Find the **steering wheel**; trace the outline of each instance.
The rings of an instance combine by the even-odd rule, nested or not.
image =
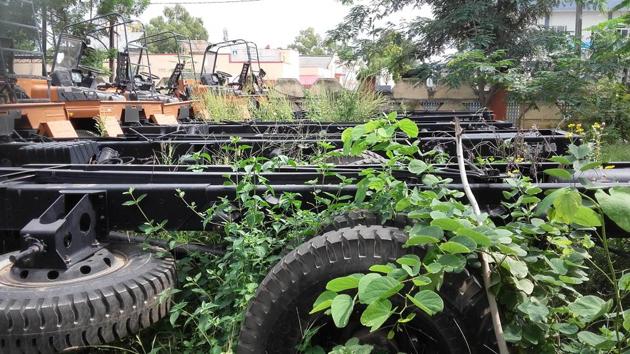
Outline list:
[[[105,73],[106,72],[101,69],[99,69],[92,67],[80,64],[76,66],[83,71],[86,71],[101,75],[104,75]]]
[[[215,71],[215,74],[220,77],[226,79],[224,78],[228,78],[232,77],[232,75],[226,72],[220,71]]]
[[[149,78],[152,80],[160,80],[160,77],[154,74],[150,74],[146,72],[141,72],[138,74],[144,77]]]

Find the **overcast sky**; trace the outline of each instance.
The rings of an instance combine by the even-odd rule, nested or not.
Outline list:
[[[242,38],[254,41],[262,48],[269,44],[272,48],[285,47],[292,42],[300,30],[313,26],[319,34],[324,36],[327,30],[334,28],[341,21],[347,13],[349,8],[343,5],[337,0],[261,0],[254,2],[215,4],[182,4],[193,16],[201,17],[209,34],[209,41],[214,42],[221,41],[223,37],[223,29],[227,28],[230,39]],[[141,17],[145,23],[154,17],[161,15],[164,7],[174,5],[165,5],[151,4]],[[203,0],[158,0],[154,2],[173,2],[189,3]],[[413,15],[429,16],[431,12],[427,9],[413,11]]]

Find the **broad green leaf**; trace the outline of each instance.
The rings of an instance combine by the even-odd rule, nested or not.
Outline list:
[[[527,323],[523,326],[522,333],[523,341],[526,343],[536,344],[544,342],[545,338],[544,333],[540,327],[540,326],[535,323]]]
[[[617,224],[622,229],[627,232],[630,232],[630,213],[630,190],[626,188],[611,188],[608,194],[601,190],[598,190],[595,195],[605,215]]]
[[[372,265],[369,269],[370,271],[375,272],[386,274],[387,274],[393,270],[393,267],[389,265],[382,265],[376,264],[378,265]]]
[[[379,299],[389,298],[391,296],[395,294],[403,288],[403,284],[398,280],[392,277],[388,276],[384,276],[372,279],[362,293],[363,296],[359,296],[361,303],[369,304]]]
[[[558,196],[564,193],[567,189],[568,188],[562,188],[552,192],[543,199],[537,206],[535,210],[536,214],[540,216],[548,213],[549,209],[553,204],[553,203]]]
[[[442,239],[444,237],[444,233],[442,229],[440,227],[434,226],[427,226],[421,225],[417,224],[419,225],[414,225],[414,226],[410,231],[410,236],[430,236],[438,239]]]
[[[579,340],[584,344],[588,345],[595,348],[599,348],[600,347],[610,341],[609,340],[609,339],[605,337],[595,333],[588,331],[582,331],[577,334]]]
[[[576,210],[574,211],[573,220],[574,223],[580,225],[588,227],[597,227],[602,225],[599,214],[593,210],[585,206],[581,206]]]
[[[514,343],[517,342],[521,341],[522,337],[522,330],[521,326],[515,325],[511,323],[504,328],[504,336],[506,341]]]
[[[623,290],[624,291],[630,291],[630,273],[626,273],[619,279],[618,284],[619,289]]]
[[[523,257],[527,256],[527,251],[524,250],[519,244],[515,243],[512,243],[508,244],[498,244],[497,246],[500,250],[503,253],[507,255],[512,255],[516,256]]]
[[[359,281],[358,287],[358,291],[359,301],[363,303],[367,303],[363,300],[366,299],[366,290],[367,292],[369,286],[372,281],[381,277],[382,277],[382,275],[373,273],[371,273],[362,277]]]
[[[434,262],[429,264],[424,264],[425,269],[426,269],[429,274],[436,274],[440,272],[444,269],[444,265],[438,262]],[[448,255],[446,256],[450,256],[452,255]]]
[[[630,332],[630,310],[626,310],[623,314],[623,320],[624,318],[623,325],[623,326],[625,330]]]
[[[513,275],[518,279],[525,278],[528,273],[528,268],[526,263],[522,261],[515,259],[511,257],[506,257],[504,261],[501,263],[503,267],[507,269]]]
[[[554,258],[547,260],[547,262],[550,266],[552,270],[554,273],[559,275],[563,275],[567,274],[568,270],[564,262],[565,261],[560,258]]]
[[[547,317],[549,313],[549,309],[544,305],[540,303],[531,301],[532,300],[528,300],[516,306],[520,311],[528,315],[531,320],[535,322],[545,322]]]
[[[379,329],[387,320],[391,316],[392,312],[392,303],[387,299],[381,299],[371,303],[364,311],[360,319],[361,324],[365,326],[370,327],[370,332],[373,332]]]
[[[336,293],[332,291],[324,291],[324,292],[320,294],[318,298],[314,301],[313,307],[309,314],[313,314],[327,309],[331,306],[332,302],[332,300],[336,297]]]
[[[418,175],[423,173],[427,170],[428,166],[426,163],[420,160],[413,160],[409,163],[408,168],[409,172],[413,173],[414,174],[418,174]]]
[[[348,323],[349,319],[354,307],[354,302],[353,298],[346,294],[340,294],[335,297],[332,301],[331,306],[331,314],[336,327],[341,328],[345,327]]]
[[[398,127],[406,134],[411,138],[415,138],[418,136],[419,130],[417,124],[413,121],[407,118],[405,118],[399,121],[398,122]]]
[[[561,222],[567,223],[572,223],[574,220],[574,216],[576,211],[582,204],[582,199],[579,193],[573,190],[569,190],[567,189],[558,195],[553,202],[553,205],[555,209],[555,214],[554,218]]]
[[[412,277],[412,281],[415,286],[420,286],[418,287],[425,286],[431,284],[432,280],[428,277],[420,275],[413,278]]]
[[[459,221],[458,221],[454,219],[445,218],[441,219],[436,219],[432,221],[431,220],[431,225],[439,227],[445,230],[451,231],[455,231],[462,227],[462,226]]]
[[[403,198],[399,200],[398,201],[395,205],[395,210],[398,212],[400,212],[408,208],[411,204],[410,200],[407,198]]]
[[[416,255],[405,255],[395,261],[401,265],[404,270],[411,276],[416,276],[419,272],[421,265],[420,258]]]
[[[422,178],[422,182],[423,184],[429,186],[427,187],[432,187],[438,184],[441,181],[435,175],[431,174],[424,174]]]
[[[461,244],[465,246],[472,251],[474,251],[477,247],[477,246],[476,242],[472,239],[466,236],[459,235],[454,237],[449,240],[451,242],[455,242]]]
[[[343,143],[346,144],[350,142],[351,140],[351,138],[352,128],[346,128],[342,133],[341,138]]]
[[[554,156],[549,159],[549,160],[555,162],[565,165],[570,165],[571,163],[571,162],[567,157],[563,156]]]
[[[461,243],[450,241],[444,243],[439,245],[439,248],[444,252],[450,254],[461,254],[470,253],[473,251]]]
[[[551,176],[559,178],[563,180],[569,180],[573,178],[572,174],[568,171],[564,169],[556,168],[552,168],[554,169],[550,169],[544,170],[544,173]]]
[[[407,241],[405,245],[407,247],[430,244],[436,243],[444,237],[444,233],[442,229],[437,226],[426,226],[417,224],[410,231],[410,237]]]
[[[423,311],[431,316],[437,313],[442,311],[444,307],[443,301],[439,295],[433,291],[429,290],[422,290],[412,297],[408,294],[405,296],[415,305]]]
[[[357,288],[359,283],[359,278],[354,276],[347,276],[343,277],[337,278],[328,282],[325,289],[335,292],[340,292],[346,290]]]
[[[585,144],[580,145],[570,144],[568,148],[569,152],[577,159],[580,160],[586,158],[591,152],[591,150],[589,146]]]
[[[405,247],[421,246],[430,244],[434,244],[439,242],[439,239],[436,238],[431,236],[411,236],[407,241],[404,246]]]
[[[609,310],[610,306],[610,302],[607,302],[600,298],[596,296],[592,295],[587,295],[577,299],[572,303],[567,306],[569,310],[574,316],[579,318],[585,322],[590,322],[598,318],[603,315]]]
[[[554,323],[552,326],[553,329],[563,334],[568,335],[572,335],[577,333],[579,329],[575,324],[563,323]]]
[[[445,271],[450,272],[458,272],[464,269],[466,264],[466,260],[464,256],[453,254],[446,254],[448,255],[443,255],[438,258],[438,263],[442,265]],[[429,270],[428,268],[427,266],[427,270]]]
[[[488,247],[492,244],[492,240],[488,237],[480,232],[466,227],[463,227],[456,230],[456,234],[461,236],[465,236],[471,239],[478,245],[482,247]]]
[[[534,285],[530,279],[525,278],[523,279],[515,279],[515,284],[517,288],[525,293],[525,294],[530,295],[532,294],[534,287]]]
[[[601,166],[601,162],[596,162],[598,161],[594,162],[587,163],[580,167],[580,171],[582,172],[587,171],[592,169],[597,168]]]

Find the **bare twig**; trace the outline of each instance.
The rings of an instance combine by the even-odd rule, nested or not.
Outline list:
[[[482,266],[482,272],[484,285],[490,309],[491,316],[500,354],[509,354],[503,331],[497,303],[494,294],[490,291],[491,281],[491,273],[489,263],[485,253],[479,251],[479,260]],[[463,130],[461,127],[459,120],[455,119],[456,148],[456,152],[461,179],[465,193],[472,207],[474,212],[478,216],[482,214],[476,199],[471,189],[467,177],[463,149],[462,136]]]

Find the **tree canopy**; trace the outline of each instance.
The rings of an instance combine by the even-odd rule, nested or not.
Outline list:
[[[316,33],[313,27],[308,28],[300,31],[298,37],[297,35],[293,43],[288,48],[297,50],[301,55],[314,56],[329,55],[334,53],[334,48],[326,42],[325,42],[321,36]]]
[[[151,19],[146,29],[148,35],[164,32],[171,32],[183,35],[185,37],[192,40],[208,40],[208,33],[204,26],[202,19],[197,17],[191,16],[189,12],[181,5],[176,5],[173,7],[166,7],[163,12],[163,16],[159,16]],[[152,44],[148,47],[150,52],[159,53],[177,53],[179,44],[173,40],[169,40]]]
[[[534,26],[537,19],[546,16],[553,6],[559,4],[559,0],[485,0],[464,2],[456,0],[373,0],[368,4],[355,4],[342,23],[329,33],[331,40],[351,42],[361,38],[379,38],[382,34],[396,31],[414,44],[415,49],[413,55],[418,59],[425,59],[440,53],[447,47],[454,47],[460,50],[479,49],[487,53],[491,53],[497,50],[505,50],[508,57],[515,58],[522,57],[532,51],[531,34],[538,29]],[[403,23],[395,24],[385,21],[388,15],[404,11],[411,12],[422,5],[430,5],[433,12],[433,18],[418,16]],[[353,0],[341,0],[347,4],[354,4]]]
[[[92,16],[106,14],[114,12],[129,16],[136,16],[141,14],[149,4],[151,0],[95,0],[91,1],[75,0],[39,0],[37,4],[37,8],[41,8],[42,1],[46,4],[46,16],[48,25],[49,37],[49,45],[54,46],[55,40],[60,34],[64,26],[84,20]]]

